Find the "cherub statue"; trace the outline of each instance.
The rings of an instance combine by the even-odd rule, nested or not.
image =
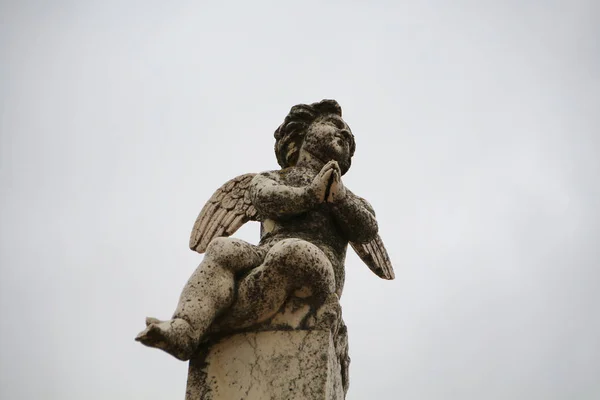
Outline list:
[[[275,151],[281,170],[239,176],[227,182],[214,193],[197,218],[190,239],[190,248],[206,255],[185,286],[172,319],[165,321],[147,317],[147,327],[135,339],[146,345],[161,349],[181,360],[189,360],[210,333],[248,328],[272,318],[291,296],[302,297],[317,307],[332,296],[341,297],[344,281],[344,264],[348,242],[375,274],[385,279],[394,279],[394,273],[390,261],[379,235],[374,211],[367,201],[351,192],[340,179],[349,170],[355,149],[354,135],[342,118],[341,108],[335,100],[324,100],[318,103],[295,105],[275,132]],[[261,238],[258,246],[229,236],[249,220],[261,221]]]

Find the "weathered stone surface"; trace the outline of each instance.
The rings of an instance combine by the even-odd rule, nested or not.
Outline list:
[[[228,354],[236,354],[236,345],[246,348],[243,341],[236,340],[234,334],[255,335],[257,343],[261,343],[261,353],[252,353],[257,359],[246,358],[246,365],[255,365],[254,374],[261,373],[267,382],[277,382],[277,388],[300,385],[297,369],[275,371],[282,366],[279,360],[288,360],[288,365],[296,365],[295,357],[303,360],[302,375],[321,376],[325,368],[328,377],[324,383],[315,378],[305,383],[320,385],[318,390],[302,386],[299,392],[305,399],[340,398],[348,388],[348,364],[347,334],[339,304],[344,285],[346,252],[349,244],[374,273],[384,279],[394,279],[393,269],[379,233],[374,210],[368,202],[345,187],[341,177],[349,170],[355,149],[354,135],[342,117],[341,107],[335,100],[324,100],[318,103],[295,105],[275,132],[275,151],[281,170],[240,175],[223,184],[206,203],[195,222],[189,242],[190,248],[206,255],[185,286],[172,319],[163,321],[148,317],[145,329],[135,338],[145,345],[158,348],[182,360],[193,359],[191,372],[202,370],[196,355],[208,352],[211,370],[221,368],[210,385],[211,393],[246,390],[259,387],[259,383],[251,381],[240,383],[243,377]],[[258,245],[228,237],[249,220],[261,221],[261,238]],[[297,341],[306,331],[327,332],[328,340]],[[281,354],[270,353],[280,341],[274,339],[282,329],[292,338],[280,348]],[[215,340],[228,336],[227,342],[210,347]],[[264,387],[257,398],[269,395]],[[333,392],[326,389],[331,382]],[[197,373],[190,381],[197,382]],[[222,378],[236,376],[235,380]]]
[[[341,379],[341,369],[330,332],[315,330],[296,330],[294,331],[270,331],[241,333],[226,337],[211,345],[209,349],[190,361],[186,400],[227,400],[234,399],[257,400],[290,400],[297,399],[342,400],[344,396]]]

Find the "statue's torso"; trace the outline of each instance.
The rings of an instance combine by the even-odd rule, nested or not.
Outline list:
[[[333,265],[338,292],[341,292],[344,280],[344,262],[348,241],[338,227],[330,210],[328,204],[322,204],[306,212],[290,217],[266,220],[262,222],[262,230],[261,245],[269,246],[280,240],[290,238],[297,238],[305,240],[319,247],[326,255]],[[291,167],[283,170],[270,172],[269,177],[279,183],[294,187],[304,187],[311,183],[316,173],[308,169]]]

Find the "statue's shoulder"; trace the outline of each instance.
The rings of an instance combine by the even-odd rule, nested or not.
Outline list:
[[[307,185],[311,183],[314,177],[315,173],[312,171],[306,168],[292,166],[277,171],[273,171],[277,176],[277,178],[281,184],[282,183],[292,186],[303,186]]]
[[[256,179],[266,178],[279,184],[296,187],[306,186],[311,183],[311,182],[314,177],[310,170],[304,168],[292,167],[288,167],[282,169],[262,172],[257,175]],[[268,184],[264,180],[261,182],[257,182],[259,185],[264,184]]]
[[[257,174],[259,176],[268,178],[272,179],[277,180],[281,178],[281,174],[282,170],[271,170],[267,171],[264,171]]]
[[[257,175],[268,178],[273,180],[279,183],[284,183],[290,179],[296,176],[302,175],[303,173],[302,169],[294,167],[289,167],[281,169],[266,171],[262,172]]]

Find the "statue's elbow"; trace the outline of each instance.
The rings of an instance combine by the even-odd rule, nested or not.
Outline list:
[[[377,236],[378,232],[378,225],[376,221],[374,219],[373,221],[369,226],[366,233],[367,235],[365,242],[371,241],[372,240]]]
[[[358,243],[365,243],[369,242],[377,236],[378,232],[378,223],[374,220],[372,220],[367,223],[363,224],[362,226],[355,230],[353,236],[352,241]]]

